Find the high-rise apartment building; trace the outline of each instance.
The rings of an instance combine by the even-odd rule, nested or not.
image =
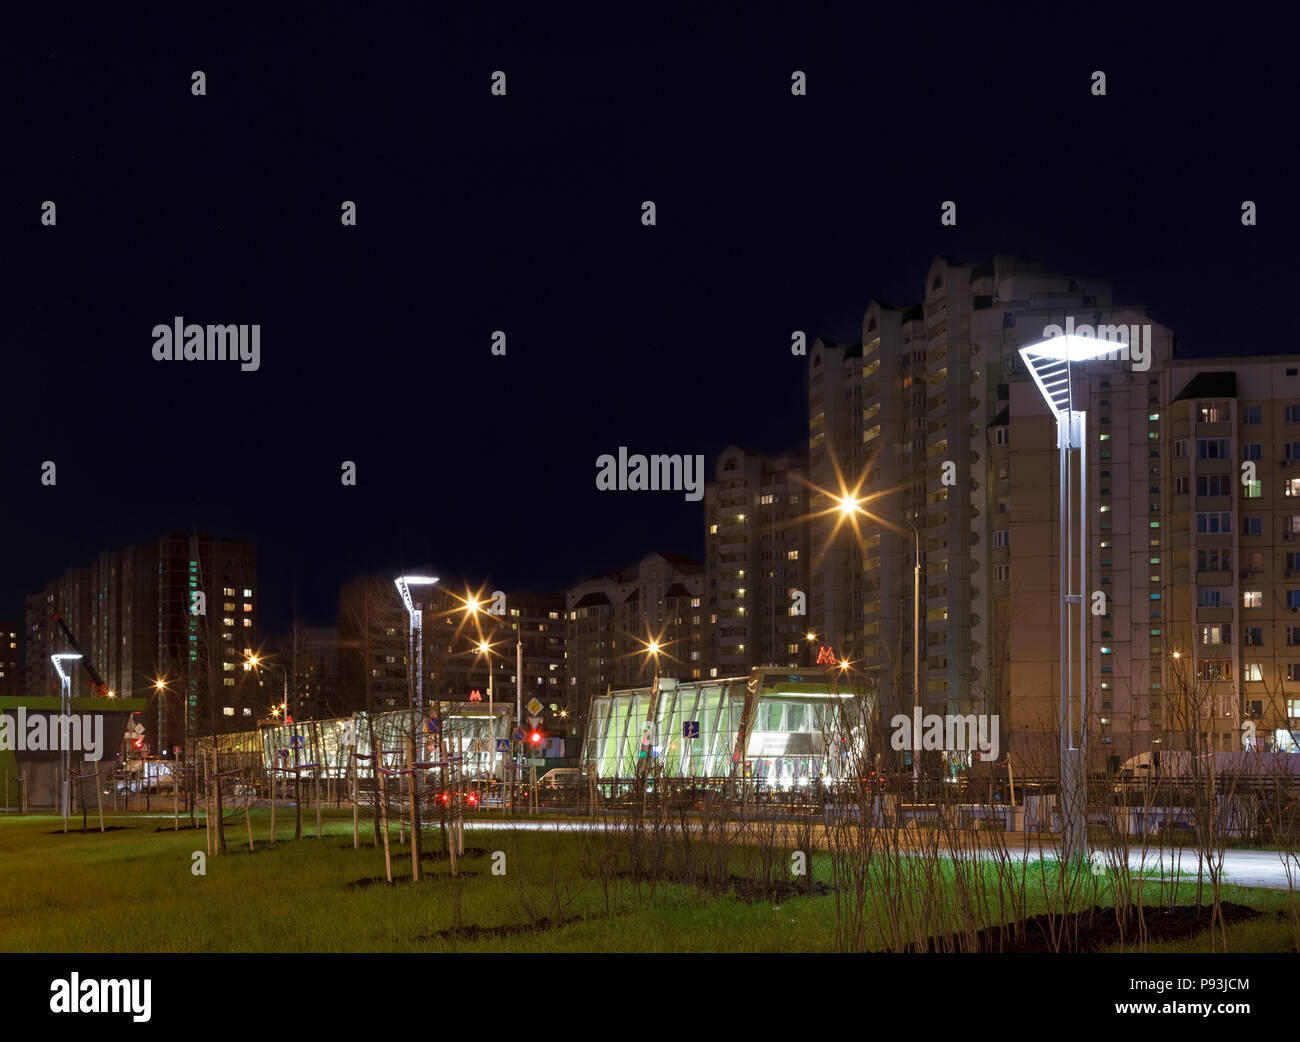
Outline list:
[[[657,657],[660,676],[701,680],[705,671],[704,566],[684,555],[653,553],[627,569],[587,579],[567,590],[567,653],[570,712],[583,720],[591,698],[612,688],[634,687],[654,677],[655,658],[646,651],[649,642],[657,642],[662,651]]]
[[[1042,265],[1001,254],[985,264],[963,264],[937,257],[926,274],[921,302],[904,311],[873,301],[864,316],[862,342],[846,348],[822,339],[810,353],[810,630],[861,669],[880,694],[884,720],[912,706],[912,578],[918,542],[922,564],[919,700],[927,713],[998,713],[1012,746],[1055,749],[1057,642],[1057,482],[1054,422],[1024,371],[1017,349],[1070,322],[1098,327],[1150,326],[1151,338],[1134,346],[1133,356],[1076,367],[1076,392],[1090,417],[1090,490],[1097,490],[1090,554],[1097,589],[1108,591],[1108,617],[1094,619],[1095,694],[1098,711],[1119,706],[1118,680],[1149,671],[1146,653],[1149,619],[1132,605],[1149,597],[1152,520],[1158,523],[1161,458],[1158,421],[1159,376],[1173,338],[1139,308],[1114,305],[1109,282],[1053,272]],[[844,496],[861,508],[848,516],[835,508]]]
[[[16,621],[8,620],[0,620],[0,697],[20,697],[25,693],[23,683],[23,673],[24,669],[22,644],[24,627]]]
[[[1249,359],[1187,359],[1170,364],[1163,375],[1163,448],[1170,461],[1170,476],[1163,489],[1168,562],[1163,575],[1162,687],[1151,693],[1151,714],[1166,747],[1211,750],[1239,749],[1253,741],[1264,747],[1295,751],[1300,720],[1300,361],[1293,357]]]
[[[152,699],[140,717],[151,754],[168,756],[185,736],[248,729],[254,716],[254,688],[242,667],[247,653],[258,646],[259,620],[255,547],[249,543],[198,535],[171,535],[152,543],[106,552],[86,568],[70,568],[41,592],[27,597],[28,697],[37,697],[58,691],[57,677],[49,656],[69,646],[53,615],[60,614],[107,687],[116,697]],[[79,670],[75,688],[84,688],[86,674]]]
[[[808,547],[806,468],[802,456],[786,455],[766,457],[731,446],[722,452],[715,465],[715,479],[705,490],[706,537],[707,677],[742,677],[758,666],[799,665],[807,633]],[[805,609],[800,615],[790,614],[796,608]]]

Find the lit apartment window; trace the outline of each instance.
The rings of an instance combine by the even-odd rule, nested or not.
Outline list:
[[[795,561],[799,559],[799,550],[791,550],[787,552],[787,560]]]
[[[1257,499],[1262,498],[1262,480],[1250,481],[1245,485],[1244,498],[1249,499]]]
[[[1262,591],[1242,591],[1243,603],[1243,608],[1258,608],[1262,607]]]
[[[1198,640],[1200,644],[1209,645],[1215,645],[1227,643],[1231,644],[1231,625],[1227,624],[1203,625],[1198,627]]]
[[[234,618],[225,617],[222,621],[223,621],[223,626],[230,627],[234,625]]]
[[[243,606],[243,611],[246,613],[253,611],[251,603],[245,603]]]
[[[246,717],[252,717],[252,710],[248,707],[244,707],[242,711],[242,715]]]
[[[251,598],[253,594],[251,588],[243,588],[243,598]]]
[[[709,534],[714,535],[718,533],[718,524],[711,524],[709,530]]]
[[[223,588],[223,595],[227,597],[235,597],[235,590],[232,588]]]
[[[1231,403],[1227,401],[1214,401],[1202,403],[1199,410],[1200,422],[1209,423],[1230,422],[1231,412]]]
[[[1243,679],[1248,682],[1258,682],[1262,680],[1262,669],[1260,664],[1256,663],[1246,663],[1243,667],[1244,672]]]
[[[232,612],[236,610],[236,603],[232,601],[233,602],[225,602],[223,605],[223,610]]]
[[[228,706],[223,707],[223,715],[229,717],[233,717],[235,713],[234,707]]]
[[[252,620],[246,617],[243,621],[243,626],[246,628],[251,628],[252,624]]]
[[[1284,479],[1283,486],[1284,497],[1295,497],[1300,496],[1300,477]]]

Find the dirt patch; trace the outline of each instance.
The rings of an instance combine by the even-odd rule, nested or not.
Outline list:
[[[533,922],[520,924],[506,924],[489,927],[474,925],[468,925],[446,929],[427,935],[419,935],[414,939],[419,941],[440,940],[472,940],[496,938],[558,929],[580,921],[585,917],[578,916],[554,919],[544,917]]]
[[[406,875],[395,875],[391,885],[385,877],[369,877],[346,884],[347,889],[352,890],[365,889],[375,886],[394,886],[412,883],[412,877],[407,873]],[[447,874],[438,873],[422,875],[420,882],[425,882],[431,880],[450,880],[454,878]],[[457,878],[473,877],[479,875],[478,871],[460,870]]]
[[[830,896],[834,891],[824,883],[807,879],[767,881],[733,875],[723,880],[710,880],[702,878],[691,878],[674,872],[665,872],[657,875],[622,870],[615,873],[613,878],[628,879],[645,883],[656,882],[690,886],[715,895],[731,892],[744,901],[754,903],[767,900],[781,900],[801,896]],[[589,879],[599,879],[594,875],[588,875]]]
[[[463,853],[457,854],[458,860],[470,858],[483,858],[489,856],[489,852],[486,848],[466,847]],[[421,861],[449,861],[449,855],[439,849],[438,851],[421,851]],[[406,856],[409,861],[409,852]]]
[[[947,952],[977,951],[1016,954],[1046,954],[1058,951],[1076,953],[1095,951],[1116,943],[1136,944],[1138,938],[1137,907],[1132,905],[1123,936],[1113,907],[1095,906],[1066,917],[1055,916],[1057,945],[1052,942],[1052,917],[1046,914],[1031,917],[1020,924],[986,928],[975,935],[973,948],[965,935],[953,934],[931,937],[923,946],[909,945],[904,951]],[[1147,941],[1168,941],[1192,936],[1210,928],[1212,907],[1204,905],[1154,909],[1147,907],[1143,913]],[[1221,905],[1223,920],[1229,924],[1259,918],[1263,913],[1247,906],[1226,902]]]
[[[742,900],[753,903],[771,899],[778,901],[801,896],[830,896],[833,892],[830,887],[819,881],[782,881],[770,883],[733,876],[730,889]]]

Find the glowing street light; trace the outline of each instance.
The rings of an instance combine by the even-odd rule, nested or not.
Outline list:
[[[495,781],[495,721],[494,698],[494,663],[492,657],[491,645],[485,640],[481,640],[477,646],[478,654],[487,656],[489,675],[488,693],[489,697],[489,778]],[[471,599],[467,606],[468,610],[473,611],[477,610],[477,603]]]
[[[439,581],[437,577],[413,575],[396,578],[395,584],[407,610],[410,621],[408,641],[408,661],[415,661],[416,679],[415,704],[422,717],[423,707],[422,691],[423,673],[422,636],[422,610],[415,606],[410,591],[411,586],[434,585]]]
[[[921,542],[919,529],[913,520],[905,518],[889,519],[863,507],[860,500],[851,494],[839,497],[841,515],[847,517],[860,513],[878,520],[891,520],[895,523],[904,522],[913,530],[915,548],[914,563],[913,618],[912,643],[913,647],[912,678],[914,720],[920,708],[920,678],[919,665],[921,634],[919,606],[920,602],[921,568]],[[919,791],[919,758],[912,752],[914,799]]]
[[[71,694],[72,674],[63,670],[62,660],[77,660],[83,658],[82,654],[69,652],[53,654],[51,658],[60,678],[61,704],[61,712],[65,721],[71,716]],[[70,754],[67,742],[60,742],[60,755],[62,779],[62,787],[61,805],[65,833],[67,828],[67,820],[69,813],[69,790]]]
[[[1060,558],[1060,637],[1059,686],[1060,738],[1060,797],[1062,824],[1062,858],[1069,864],[1087,859],[1086,804],[1088,613],[1086,606],[1088,515],[1087,509],[1086,412],[1075,408],[1070,370],[1071,362],[1088,361],[1128,346],[1119,342],[1070,334],[1051,337],[1022,347],[1019,353],[1056,420],[1059,456]],[[1078,450],[1079,514],[1077,592],[1071,592],[1074,551],[1071,535],[1071,453]],[[1078,664],[1073,663],[1071,608],[1078,613]]]

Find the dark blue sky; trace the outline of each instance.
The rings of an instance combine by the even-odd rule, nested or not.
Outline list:
[[[1013,251],[1114,279],[1117,301],[1144,304],[1194,352],[1295,351],[1287,328],[1294,283],[1295,78],[1291,30],[1236,6],[1231,22],[1085,8],[1031,15],[987,3],[845,13],[797,4],[723,4],[689,15],[660,4],[593,13],[449,14],[439,5],[389,5],[381,15],[331,3],[259,14],[42,16],[0,40],[6,115],[2,257],[6,304],[0,450],[0,616],[21,613],[22,596],[103,549],[193,527],[257,540],[270,625],[284,622],[295,589],[310,620],[328,621],[340,582],[366,566],[491,576],[499,586],[560,586],[659,549],[702,553],[702,508],[677,494],[597,493],[595,457],[618,449],[714,455],[730,441],[772,452],[797,446],[806,433],[805,361],[789,355],[791,330],[854,339],[871,296],[910,305],[935,253],[968,260]],[[234,363],[155,363],[150,329],[179,315],[199,323],[261,323],[261,370],[244,374]],[[939,227],[942,200],[958,202],[958,227]],[[1240,226],[1241,200],[1259,204],[1259,227]],[[358,487],[340,486],[340,461],[358,462]],[[1090,96],[1091,70],[1107,71],[1108,97]],[[358,227],[340,227],[342,200],[357,201]],[[40,227],[40,203],[57,202],[58,227]],[[658,227],[641,227],[642,200],[658,204]],[[490,74],[507,72],[508,97],[490,96]],[[38,483],[45,459],[58,463],[58,487]],[[489,354],[494,329],[508,332],[507,357]],[[794,69],[808,74],[808,97],[790,95]],[[207,97],[190,95],[192,70],[207,73]]]

